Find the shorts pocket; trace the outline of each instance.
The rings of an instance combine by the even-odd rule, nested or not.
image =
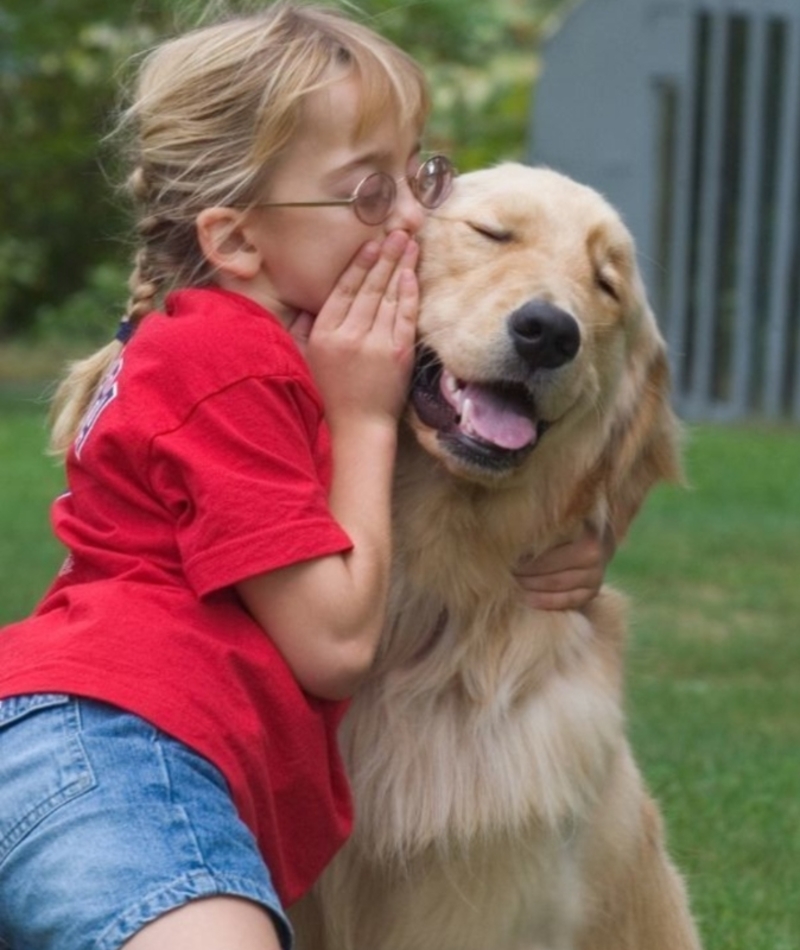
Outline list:
[[[80,737],[80,720],[76,701],[69,696],[61,694],[37,694],[0,700],[0,864],[10,852],[30,831],[62,805],[93,787],[95,779]]]

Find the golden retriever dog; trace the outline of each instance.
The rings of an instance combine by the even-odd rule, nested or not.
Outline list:
[[[677,423],[669,407],[666,349],[645,298],[631,238],[616,212],[596,192],[550,170],[507,164],[459,177],[453,195],[423,230],[418,363],[396,469],[395,564],[388,621],[373,671],[352,702],[340,736],[353,785],[357,819],[354,835],[294,914],[300,950],[691,950],[700,946],[680,877],[666,854],[658,808],[647,794],[626,739],[623,712],[624,600],[608,586],[582,611],[540,612],[524,604],[512,572],[522,554],[536,554],[574,536],[585,522],[622,534],[655,481],[680,478]]]

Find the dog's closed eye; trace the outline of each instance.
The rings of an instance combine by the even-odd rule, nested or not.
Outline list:
[[[597,287],[605,294],[618,303],[620,299],[620,293],[617,284],[617,275],[611,271],[608,267],[597,268],[595,275],[595,282]]]
[[[468,226],[476,233],[496,243],[508,243],[512,241],[514,236],[513,232],[498,225],[481,222],[468,221]]]

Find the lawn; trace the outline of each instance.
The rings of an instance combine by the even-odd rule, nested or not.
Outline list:
[[[612,580],[631,594],[633,611],[629,672],[629,729],[643,768],[666,813],[673,852],[688,877],[694,905],[709,950],[798,950],[800,944],[800,546],[800,429],[706,428],[690,430],[687,448],[689,489],[657,488],[611,568]]]
[[[660,487],[654,492],[611,567],[609,578],[631,596],[628,704],[630,731],[641,765],[665,812],[672,852],[687,878],[707,950],[799,950],[800,941],[800,490],[800,430],[751,427],[700,427],[687,431],[688,488]],[[33,605],[63,556],[48,534],[48,502],[61,488],[60,470],[45,455],[44,409],[40,401],[0,396],[0,569],[3,578],[0,623],[22,615]]]
[[[51,536],[49,526],[49,507],[52,500],[62,489],[63,479],[60,466],[45,454],[46,440],[46,409],[42,399],[32,394],[12,398],[0,394],[0,576],[2,580],[2,592],[0,596],[0,624],[22,616],[34,605],[62,560],[63,552]]]

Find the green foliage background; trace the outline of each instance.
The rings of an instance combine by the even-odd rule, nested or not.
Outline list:
[[[125,203],[118,196],[113,150],[102,143],[114,125],[114,112],[133,56],[162,37],[230,10],[245,10],[264,6],[251,0],[134,0],[0,0],[0,341],[23,335],[40,339],[57,335],[91,340],[105,337],[126,297],[125,284],[130,254]],[[508,158],[523,157],[536,59],[536,40],[545,17],[560,4],[555,0],[338,0],[338,5],[363,18],[415,56],[428,70],[435,102],[429,145],[449,152],[462,170]]]

